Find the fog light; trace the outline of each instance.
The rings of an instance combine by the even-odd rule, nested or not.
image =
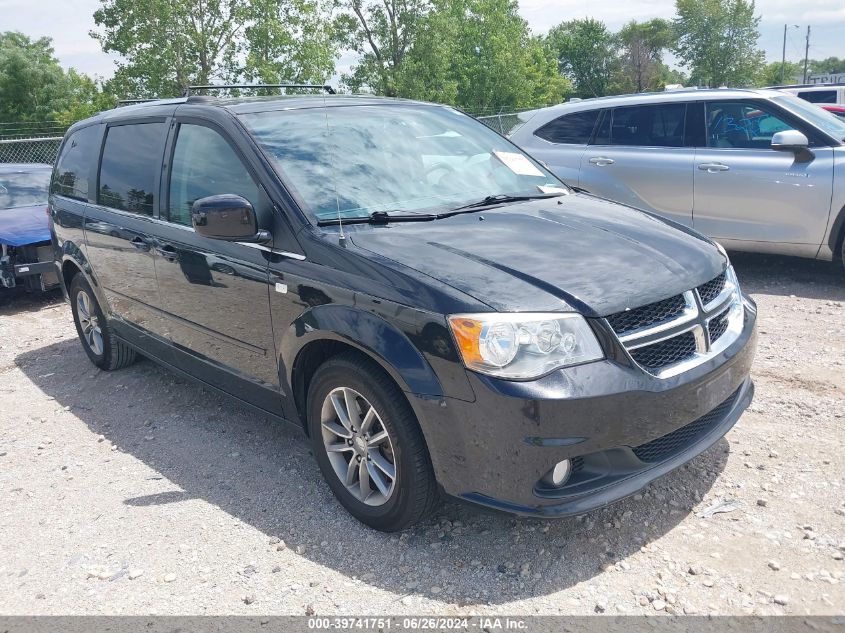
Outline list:
[[[565,483],[569,476],[571,469],[571,465],[569,460],[563,460],[557,464],[545,474],[542,480],[545,484],[555,487],[560,487]]]

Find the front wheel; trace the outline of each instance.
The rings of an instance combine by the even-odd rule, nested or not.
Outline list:
[[[315,455],[323,475],[338,500],[356,518],[370,527],[387,532],[400,530],[420,520],[432,511],[438,499],[437,488],[428,452],[419,425],[402,392],[389,377],[373,362],[353,354],[344,354],[329,360],[318,369],[310,384],[307,405],[309,431]]]
[[[134,350],[121,341],[115,338],[89,284],[81,274],[76,274],[70,285],[69,294],[74,323],[84,350],[93,364],[104,370],[115,370],[131,364],[137,358]]]

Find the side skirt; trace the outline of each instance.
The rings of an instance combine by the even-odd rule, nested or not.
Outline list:
[[[211,384],[183,370],[153,354],[151,354],[149,348],[145,349],[129,341],[122,337],[116,336],[123,342],[134,349],[141,355],[149,359],[173,373],[185,378],[218,394],[222,395],[235,401],[254,412],[268,417],[276,421],[283,422],[298,429],[304,436],[304,429],[301,423],[286,418],[266,410],[248,401],[238,397]]]

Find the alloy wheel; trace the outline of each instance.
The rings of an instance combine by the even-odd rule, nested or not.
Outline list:
[[[334,472],[349,492],[360,501],[371,506],[381,506],[389,501],[395,488],[397,474],[393,444],[389,433],[375,407],[357,391],[346,387],[340,387],[331,391],[324,400],[321,411],[321,424],[323,444]]]
[[[85,290],[80,290],[77,294],[77,314],[83,339],[95,355],[102,355],[104,350],[103,336],[98,317],[95,310],[91,299]]]

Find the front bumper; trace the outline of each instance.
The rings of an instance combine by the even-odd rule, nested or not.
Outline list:
[[[756,347],[756,305],[745,297],[746,313],[742,334],[720,354],[689,371],[667,379],[654,378],[638,367],[610,359],[557,371],[534,382],[510,382],[468,373],[477,401],[472,402],[450,399],[411,398],[429,447],[438,481],[447,494],[492,508],[526,516],[559,517],[582,513],[608,504],[636,492],[655,479],[679,467],[718,441],[736,422],[750,403],[754,392],[749,374]],[[537,483],[550,468],[563,459],[573,460],[573,473],[563,487],[551,490]]]

